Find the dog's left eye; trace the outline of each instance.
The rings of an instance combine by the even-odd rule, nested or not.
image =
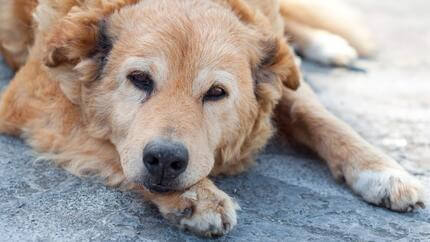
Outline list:
[[[154,87],[154,82],[150,74],[146,72],[140,71],[134,71],[127,75],[127,79],[131,81],[134,85],[135,87],[148,93],[151,93]]]
[[[208,90],[203,99],[203,101],[217,101],[221,99],[222,99],[227,96],[227,94],[225,90],[221,87],[217,86],[213,86]]]

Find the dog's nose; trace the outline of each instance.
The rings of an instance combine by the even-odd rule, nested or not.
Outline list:
[[[188,163],[189,156],[188,151],[182,143],[175,141],[164,139],[158,139],[153,141],[152,141],[145,146],[143,154],[143,160],[144,164],[152,178],[153,182],[156,182],[159,186],[163,183],[167,183],[177,177],[184,172],[187,167]]]

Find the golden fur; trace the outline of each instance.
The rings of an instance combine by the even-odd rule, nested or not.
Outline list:
[[[306,83],[302,82],[294,54],[287,43],[285,35],[292,35],[292,40],[301,48],[314,40],[313,31],[320,28],[345,38],[362,55],[370,54],[370,45],[366,36],[328,19],[308,8],[312,0],[301,1],[253,0],[159,0],[105,0],[85,1],[71,0],[3,1],[4,7],[0,11],[0,26],[0,51],[12,67],[20,69],[0,99],[0,132],[21,136],[44,158],[52,159],[76,175],[97,174],[110,185],[121,185],[141,191],[146,198],[158,206],[161,213],[177,226],[205,236],[221,235],[230,231],[236,224],[236,203],[208,179],[208,175],[233,174],[244,171],[252,162],[254,156],[274,133],[274,122],[287,138],[296,140],[310,147],[326,160],[334,176],[347,182],[355,192],[371,203],[380,204],[397,211],[408,211],[423,205],[421,185],[393,160],[366,142],[347,126],[325,110]],[[189,167],[176,180],[172,187],[174,191],[166,194],[149,192],[139,180],[147,174],[142,162],[141,151],[149,141],[158,136],[164,136],[183,142],[190,152]],[[127,74],[137,70],[149,71],[156,82],[156,93],[151,95],[135,88],[126,78]],[[201,105],[202,95],[213,85],[221,85],[228,91],[228,97],[220,101]],[[347,64],[343,56],[331,64]],[[314,21],[323,17],[326,21]]]

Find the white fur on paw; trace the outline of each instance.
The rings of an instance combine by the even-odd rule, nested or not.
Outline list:
[[[359,174],[356,180],[352,185],[352,189],[363,197],[363,199],[370,203],[388,208],[396,211],[405,212],[409,212],[419,207],[424,208],[424,194],[422,185],[418,180],[407,173],[406,171],[394,169],[389,169],[382,171],[364,171]]]
[[[192,188],[181,195],[182,201],[185,206],[180,206],[183,208],[169,209],[165,210],[160,208],[160,210],[168,220],[183,230],[189,231],[201,236],[208,237],[215,237],[224,235],[231,231],[237,223],[237,216],[236,211],[240,209],[237,203],[224,192],[216,188],[194,189]]]
[[[348,65],[358,58],[357,52],[354,48],[350,46],[348,42],[340,36],[332,34],[326,31],[317,31],[312,35],[312,39],[309,45],[304,49],[302,54],[307,58],[320,63],[327,65],[346,66]]]
[[[207,237],[212,237],[221,236],[226,234],[230,232],[237,222],[236,213],[235,209],[232,209],[224,211],[204,210],[200,213],[195,215],[188,219],[181,220],[180,225],[181,229],[189,230],[197,234]]]
[[[202,200],[196,201],[193,205],[191,216],[182,218],[179,223],[180,228],[184,229],[205,237],[215,237],[224,235],[231,231],[233,227],[237,224],[237,218],[236,211],[240,207],[231,198],[226,195],[213,200],[212,199],[201,201]]]

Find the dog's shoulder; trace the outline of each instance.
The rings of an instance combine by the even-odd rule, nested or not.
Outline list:
[[[214,1],[225,5],[232,9],[235,14],[243,21],[256,26],[263,30],[272,32],[272,34],[282,36],[284,29],[283,22],[280,16],[280,11],[279,13],[280,6],[279,1],[275,0],[214,0]]]

